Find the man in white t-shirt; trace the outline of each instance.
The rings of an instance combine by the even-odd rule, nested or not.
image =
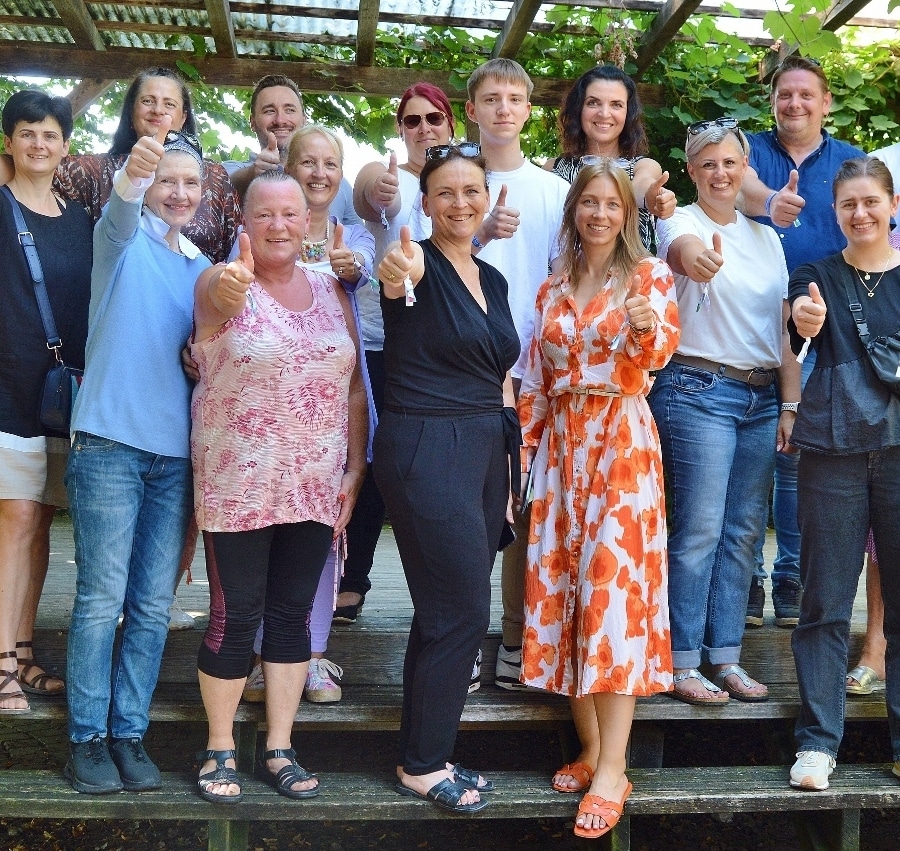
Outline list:
[[[521,152],[520,134],[531,112],[530,96],[534,85],[525,70],[512,59],[492,59],[476,69],[467,81],[468,100],[465,107],[467,117],[479,126],[481,150],[487,164],[491,193],[497,202],[473,241],[473,248],[480,258],[498,269],[507,279],[510,308],[520,339],[522,353],[512,372],[514,388],[518,392],[533,331],[536,294],[558,254],[557,239],[569,183],[531,163]],[[527,517],[516,523],[517,540],[504,551],[501,582],[503,602],[503,642],[498,653],[495,684],[506,689],[525,688],[519,681],[524,610],[524,578],[528,531]]]
[[[892,175],[894,186],[894,194],[900,193],[900,141],[889,146],[871,152],[870,156],[880,159],[888,168]]]

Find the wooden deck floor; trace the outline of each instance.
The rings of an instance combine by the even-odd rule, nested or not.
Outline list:
[[[51,529],[51,550],[49,571],[39,609],[37,627],[65,630],[68,626],[75,589],[75,563],[71,521],[67,514],[59,514]],[[412,608],[399,557],[390,527],[385,527],[377,548],[371,579],[373,587],[367,596],[363,616],[366,622],[380,621],[406,624],[412,618]],[[198,625],[203,625],[208,615],[208,585],[202,543],[197,549],[192,568],[193,581],[190,585],[182,583],[178,591],[178,599],[184,609],[198,618]],[[492,576],[491,631],[499,631],[501,616],[500,577],[500,559],[499,555]],[[860,582],[854,607],[853,630],[865,628],[865,608],[864,575]],[[770,529],[765,548],[766,564],[769,571],[775,552],[774,533]],[[766,628],[774,629],[770,590],[767,581]]]

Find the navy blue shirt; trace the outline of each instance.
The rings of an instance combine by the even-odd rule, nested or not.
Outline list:
[[[838,227],[833,205],[832,182],[841,165],[847,160],[865,155],[862,151],[844,142],[835,139],[823,130],[821,145],[798,166],[779,142],[774,129],[760,133],[747,134],[751,146],[750,165],[757,173],[761,181],[773,190],[779,190],[788,183],[791,170],[797,168],[799,175],[798,193],[807,203],[798,217],[799,227],[778,228],[767,216],[753,217],[756,221],[773,227],[780,236],[789,274],[802,264],[816,261],[839,252],[846,246],[846,240]]]

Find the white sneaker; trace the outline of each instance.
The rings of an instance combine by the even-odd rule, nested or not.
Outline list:
[[[470,683],[468,689],[468,693],[470,694],[478,690],[481,685],[481,665],[483,657],[482,650],[479,649],[472,671]]]
[[[830,786],[828,780],[835,767],[835,760],[826,753],[814,751],[802,751],[795,754],[798,758],[790,772],[790,786],[807,790],[824,791]]]
[[[341,700],[342,692],[340,685],[334,681],[333,677],[339,680],[344,675],[341,667],[323,658],[311,658],[309,666],[304,694],[307,701],[315,703],[322,703],[337,702]]]
[[[181,607],[176,597],[173,596],[173,600],[169,612],[169,630],[176,630],[191,629],[195,627],[195,622],[194,618],[184,611]]]
[[[265,701],[265,684],[263,672],[261,664],[256,664],[248,677],[242,693],[242,697],[246,702],[255,703],[260,703]]]
[[[501,643],[498,649],[496,667],[495,686],[509,690],[525,690],[529,688],[520,682],[521,662],[521,647],[510,650]]]

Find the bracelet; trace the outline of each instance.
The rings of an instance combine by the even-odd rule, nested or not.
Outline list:
[[[765,205],[765,215],[771,218],[770,209],[772,201],[778,193],[775,191],[770,194],[766,200]]]
[[[471,243],[478,251],[484,248],[484,244],[480,242],[477,236],[473,236]]]
[[[800,402],[783,402],[780,406],[781,412],[791,412],[797,414],[799,407]]]
[[[631,326],[633,334],[637,336],[641,336],[646,334],[655,329],[656,324],[654,319],[651,324],[641,329],[636,328],[633,326]]]

